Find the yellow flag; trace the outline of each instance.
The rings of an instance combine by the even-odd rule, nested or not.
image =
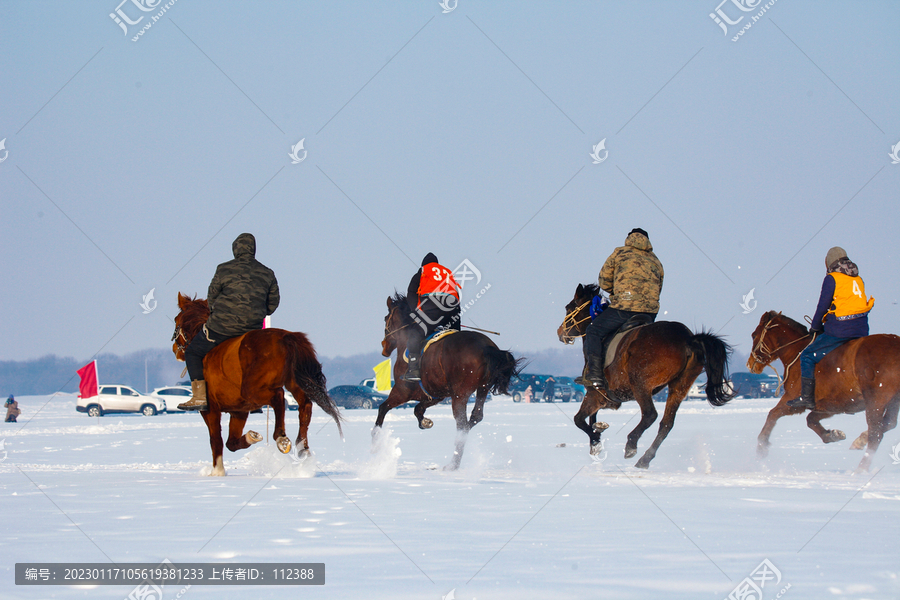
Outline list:
[[[391,359],[389,358],[372,368],[376,375],[375,380],[375,389],[378,391],[389,391],[391,388]]]

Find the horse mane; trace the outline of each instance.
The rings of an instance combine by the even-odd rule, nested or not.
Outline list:
[[[396,291],[392,297],[392,301],[394,305],[398,305],[407,306],[407,296]],[[413,323],[413,320],[408,310],[400,310],[398,313],[403,325],[405,326]]]
[[[187,300],[180,314],[181,320],[180,324],[186,339],[192,339],[200,330],[207,321],[210,315],[210,310],[206,299],[191,299],[187,296],[184,296]]]
[[[599,285],[594,283],[590,283],[588,284],[583,284],[584,290],[588,296],[588,297],[592,298],[595,296],[599,295],[600,291]]]
[[[783,314],[774,311],[770,311],[767,316],[771,319],[776,319],[788,328],[792,329],[799,334],[804,335],[808,332],[807,327],[802,324]]]

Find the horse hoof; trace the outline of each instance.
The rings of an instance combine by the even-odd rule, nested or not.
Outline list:
[[[636,455],[637,451],[636,448],[626,448],[625,451],[624,458],[627,458],[625,459],[631,458]]]
[[[769,453],[769,449],[768,445],[759,444],[757,447],[757,459],[763,459],[767,457]]]
[[[868,437],[867,432],[864,432],[851,444],[850,449],[855,450],[862,450],[867,445],[868,441]]]
[[[603,446],[603,442],[602,440],[595,443],[590,444],[590,456],[598,456],[604,450]]]
[[[593,426],[593,430],[596,432],[600,432],[604,431],[609,428],[609,424],[605,422],[596,422]]]
[[[427,418],[423,418],[420,422],[419,424],[419,428],[424,430],[425,429],[429,429],[433,427],[433,421]]]
[[[643,469],[648,469],[649,467],[650,460],[646,459],[647,458],[642,458],[634,465],[638,468]]]
[[[254,431],[248,431],[245,435],[246,441],[251,445],[259,442],[263,440],[263,437],[258,433]]]
[[[292,446],[290,440],[286,437],[279,437],[276,443],[278,449],[281,453],[286,454],[290,452]]]
[[[827,435],[826,443],[831,443],[844,440],[846,439],[846,435],[842,431],[838,430],[830,430]]]

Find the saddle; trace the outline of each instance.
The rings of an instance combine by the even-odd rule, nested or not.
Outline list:
[[[424,357],[424,355],[432,344],[440,340],[447,335],[460,332],[458,330],[450,328],[446,329],[438,329],[426,338],[426,342],[421,355]],[[409,354],[408,349],[404,353],[403,358],[405,362],[409,363]]]
[[[607,349],[604,361],[604,367],[609,366],[614,360],[618,346],[625,334],[630,331],[653,323],[653,318],[645,314],[635,314],[627,321],[612,335],[607,344]]]

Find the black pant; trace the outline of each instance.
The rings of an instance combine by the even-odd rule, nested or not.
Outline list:
[[[444,307],[440,306],[425,298],[422,302],[420,308],[412,312],[414,323],[409,329],[407,348],[410,356],[417,359],[422,353],[426,338],[439,328],[444,327],[460,330],[460,310],[458,306],[449,311]]]
[[[211,351],[217,345],[229,338],[225,336],[209,330],[207,335],[202,329],[193,338],[185,350],[185,361],[191,381],[204,379],[203,368],[203,359],[207,353]]]
[[[605,362],[606,343],[615,332],[632,317],[639,314],[646,314],[651,317],[651,321],[655,321],[656,314],[627,311],[611,308],[607,308],[587,327],[583,348],[585,359],[592,355],[597,357]]]

